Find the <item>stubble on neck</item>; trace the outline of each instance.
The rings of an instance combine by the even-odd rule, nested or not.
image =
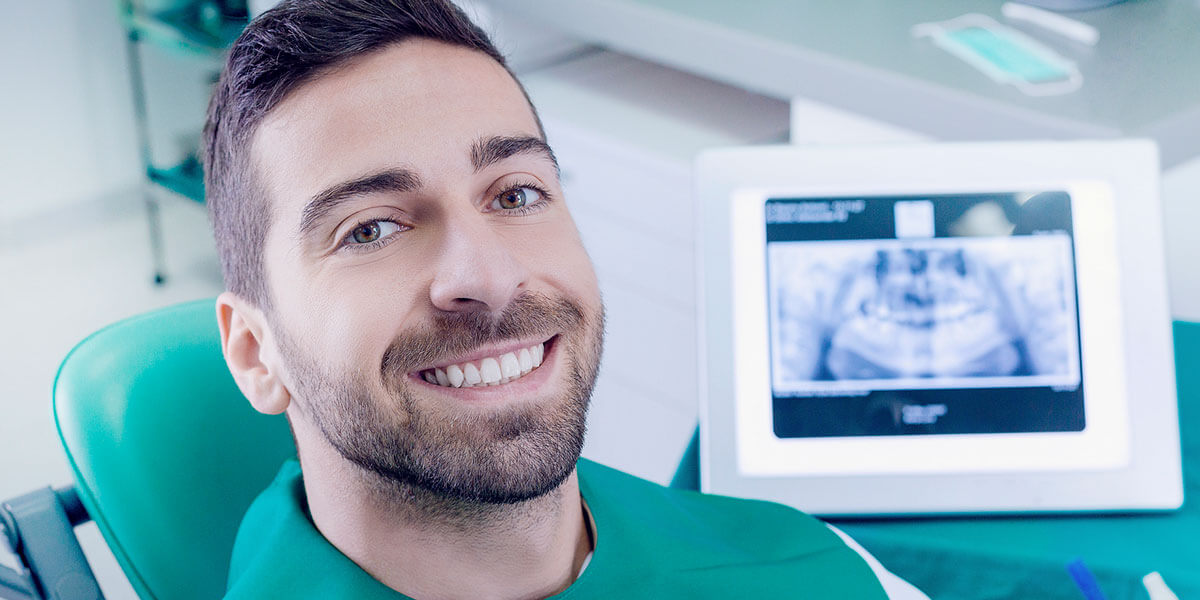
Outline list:
[[[569,498],[569,487],[577,502],[579,497],[573,474],[556,487],[543,495],[523,501],[508,503],[490,503],[442,495],[408,483],[384,477],[351,464],[352,475],[364,501],[369,504],[374,512],[392,521],[414,524],[431,535],[444,537],[475,536],[482,532],[489,532],[489,536],[519,535],[542,526],[557,523]]]
[[[508,504],[493,504],[443,497],[408,484],[381,478],[341,459],[337,475],[310,482],[306,479],[306,494],[323,499],[310,508],[313,522],[327,540],[374,578],[397,591],[416,598],[545,597],[560,593],[572,584],[592,547],[575,472],[550,492],[536,498]],[[310,463],[302,467],[305,473],[319,468],[309,451]]]

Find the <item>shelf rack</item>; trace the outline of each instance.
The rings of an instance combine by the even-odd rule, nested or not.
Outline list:
[[[198,203],[204,203],[203,169],[195,150],[174,164],[155,164],[152,151],[147,86],[141,53],[144,43],[176,56],[197,58],[213,61],[215,71],[219,71],[221,58],[246,25],[244,2],[239,16],[229,17],[229,6],[236,3],[192,0],[179,3],[168,10],[151,11],[135,0],[118,0],[118,11],[126,36],[126,47],[139,152],[145,176],[143,192],[150,238],[154,283],[161,286],[166,280],[166,264],[160,210],[158,187]]]

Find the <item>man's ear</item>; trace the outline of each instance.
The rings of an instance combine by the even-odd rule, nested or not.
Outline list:
[[[224,357],[236,383],[243,394],[257,411],[266,414],[280,414],[288,408],[291,396],[281,377],[278,355],[271,343],[266,337],[270,330],[263,312],[231,292],[224,292],[216,299],[216,311]]]

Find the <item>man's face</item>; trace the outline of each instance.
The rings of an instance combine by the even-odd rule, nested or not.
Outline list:
[[[291,419],[303,419],[344,457],[383,480],[411,484],[451,498],[509,503],[549,492],[570,474],[582,444],[585,412],[600,358],[603,314],[594,272],[564,203],[555,165],[520,88],[500,65],[482,53],[425,40],[413,40],[361,57],[298,88],[264,119],[254,139],[255,166],[272,206],[272,223],[264,254],[272,302],[269,320],[285,364],[280,375],[292,396]]]

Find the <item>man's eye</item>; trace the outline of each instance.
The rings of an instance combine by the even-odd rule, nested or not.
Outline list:
[[[401,230],[401,226],[391,221],[381,220],[373,220],[361,224],[351,231],[347,238],[349,242],[355,244],[368,244],[377,241]]]
[[[536,189],[529,187],[517,187],[505,191],[498,195],[493,202],[491,207],[495,210],[512,210],[522,208],[536,204],[541,198],[541,193]]]

